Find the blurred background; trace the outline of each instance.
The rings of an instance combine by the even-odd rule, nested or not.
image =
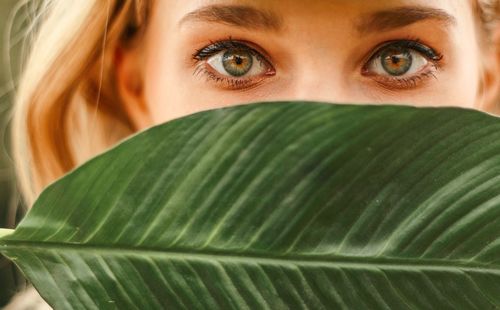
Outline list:
[[[10,134],[10,124],[12,103],[22,62],[25,52],[26,40],[30,35],[26,33],[35,11],[34,5],[41,2],[40,0],[29,1],[19,0],[0,0],[0,53],[1,57],[0,64],[0,228],[14,228],[24,214],[26,208],[21,204],[19,194],[15,185],[15,178],[10,148],[11,143]],[[4,258],[0,256],[0,308],[5,305],[16,292],[26,287],[26,282],[15,266]]]

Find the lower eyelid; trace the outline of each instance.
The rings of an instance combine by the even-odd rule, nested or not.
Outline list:
[[[437,80],[438,78],[437,74],[440,68],[433,62],[429,62],[427,68],[422,70],[418,73],[408,76],[396,77],[376,75],[365,75],[370,79],[376,83],[380,86],[386,89],[392,90],[396,89],[405,90],[413,89],[422,86],[422,83],[428,82],[428,80],[433,78]]]
[[[265,77],[257,77],[257,79],[251,77],[249,78],[233,78],[225,76],[222,76],[216,73],[211,69],[207,67],[208,65],[204,62],[198,65],[194,75],[199,76],[204,73],[205,78],[217,84],[225,84],[221,86],[230,90],[234,90],[243,89],[255,85],[259,84]]]

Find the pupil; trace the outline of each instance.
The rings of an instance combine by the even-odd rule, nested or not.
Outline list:
[[[225,52],[222,58],[223,68],[231,75],[237,77],[242,76],[246,74],[251,70],[253,63],[252,55],[249,51],[241,50],[229,50]]]
[[[409,71],[413,63],[413,59],[411,54],[408,49],[402,48],[391,48],[381,54],[381,58],[383,69],[388,73],[393,76],[399,76],[403,75]]]

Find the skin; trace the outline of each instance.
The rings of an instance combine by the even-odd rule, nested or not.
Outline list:
[[[473,10],[471,2],[451,0],[430,1],[420,0],[355,1],[337,0],[316,0],[312,1],[292,0],[269,1],[265,0],[196,0],[163,0],[157,2],[145,33],[140,43],[131,48],[117,47],[115,63],[119,90],[126,109],[138,130],[204,110],[262,101],[285,100],[313,100],[331,102],[386,104],[405,104],[419,106],[455,106],[479,110],[494,114],[500,113],[497,102],[500,70],[495,40],[492,45],[484,42],[478,19]],[[247,43],[266,58],[271,66],[258,65],[268,71],[246,79],[245,87],[233,88],[228,80],[237,78],[217,72],[207,59],[192,59],[195,53],[217,41],[230,39]],[[208,5],[230,5],[247,6],[278,15],[282,27],[275,29],[250,28],[191,18],[186,20],[186,15]],[[369,58],[380,51],[381,45],[391,40],[415,40],[438,52],[441,57],[439,61],[433,62],[420,52],[406,48],[413,52],[412,73],[396,77],[380,70],[382,58]],[[454,18],[452,22],[429,18],[400,27],[361,32],[360,28],[374,13],[404,6],[435,8]],[[378,72],[370,71],[378,60]]]

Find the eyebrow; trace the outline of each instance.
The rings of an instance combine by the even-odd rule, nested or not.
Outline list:
[[[186,23],[191,22],[210,22],[222,24],[255,30],[267,30],[278,31],[282,28],[283,24],[281,17],[271,12],[259,10],[250,6],[234,5],[210,5],[198,9],[187,14],[180,20],[179,25],[181,26]]]
[[[358,32],[363,33],[386,31],[410,25],[419,22],[427,20],[436,20],[442,22],[446,25],[456,25],[456,18],[441,9],[418,6],[406,6],[404,7],[400,7],[393,9],[376,12],[362,18],[360,23],[358,23],[357,28]]]

